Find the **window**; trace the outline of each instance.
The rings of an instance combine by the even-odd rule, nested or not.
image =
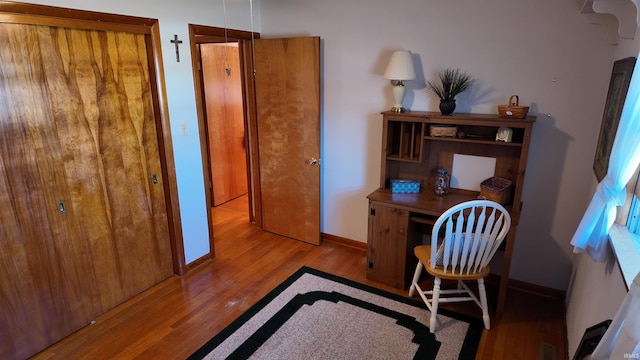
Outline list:
[[[599,184],[593,197],[571,241],[575,252],[582,253],[587,253],[596,261],[605,262],[610,235],[614,225],[623,227],[627,234],[631,234],[624,225],[617,225],[613,222],[625,225],[626,221],[619,222],[620,214],[619,208],[628,198],[628,186],[631,179],[638,177],[637,169],[640,164],[640,69],[640,62],[636,62],[634,69],[635,76],[632,76],[610,155],[606,174]],[[638,254],[633,246],[634,253]]]
[[[628,289],[640,269],[640,176],[637,169],[636,172],[627,186],[627,200],[625,205],[618,208],[616,222],[611,228],[609,233],[610,243],[618,261],[623,277]]]
[[[638,235],[640,235],[640,200],[638,196],[640,185],[638,182],[640,181],[640,176],[634,176],[635,184],[631,202],[630,207],[628,213],[628,217],[626,221],[626,226],[631,233]]]

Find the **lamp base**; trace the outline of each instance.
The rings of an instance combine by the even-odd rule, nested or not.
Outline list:
[[[395,104],[390,111],[398,113],[405,112],[405,110],[402,104],[405,94],[406,89],[404,84],[403,84],[402,80],[399,80],[393,87],[393,92],[395,103]]]

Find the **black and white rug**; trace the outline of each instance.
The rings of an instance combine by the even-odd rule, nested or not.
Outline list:
[[[427,326],[430,314],[423,303],[307,267],[303,267],[190,356],[188,360],[197,359],[331,359],[474,359],[484,326],[480,320],[443,310],[438,314],[438,327],[435,334],[431,334]]]

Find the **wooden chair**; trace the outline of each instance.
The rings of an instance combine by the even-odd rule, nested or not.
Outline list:
[[[490,322],[484,280],[490,270],[488,264],[507,234],[511,225],[511,216],[501,204],[487,200],[472,200],[453,206],[442,214],[434,223],[431,236],[431,245],[423,245],[413,248],[418,261],[409,292],[411,298],[416,290],[431,312],[430,323],[431,333],[436,331],[436,317],[439,303],[466,301],[474,301],[482,309],[485,328],[490,329]],[[423,267],[430,274],[435,277],[433,289],[428,291],[422,290],[418,283]],[[441,279],[458,280],[457,289],[441,290]],[[463,281],[477,280],[480,300]],[[466,296],[449,296],[462,294]]]
[[[613,320],[591,355],[591,359],[597,360],[614,359],[636,359],[640,358],[640,272],[634,279],[627,294],[624,299]]]

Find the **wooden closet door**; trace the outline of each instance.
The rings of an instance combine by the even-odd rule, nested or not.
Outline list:
[[[24,358],[57,341],[88,323],[98,315],[172,274],[172,260],[149,73],[145,35],[136,34],[81,30],[32,25],[0,24],[0,207],[0,346],[0,359]]]

